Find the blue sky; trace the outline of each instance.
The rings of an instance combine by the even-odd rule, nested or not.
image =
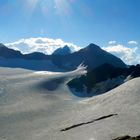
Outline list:
[[[99,45],[103,47],[106,46],[109,41],[116,41],[120,44],[124,46],[128,45],[128,41],[134,41],[139,42],[140,32],[139,33],[140,19],[140,0],[0,0],[0,41],[4,43],[13,42],[18,40],[22,38],[41,37],[45,37],[55,39],[59,38],[67,42],[71,42],[79,46],[83,47],[87,45],[92,42]],[[128,46],[131,48],[136,46]]]

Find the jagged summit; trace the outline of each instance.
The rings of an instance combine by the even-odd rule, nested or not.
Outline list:
[[[53,54],[54,55],[66,55],[71,53],[71,51],[69,47],[70,46],[65,45],[63,48],[59,48],[54,51]]]

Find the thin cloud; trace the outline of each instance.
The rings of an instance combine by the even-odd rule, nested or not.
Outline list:
[[[132,40],[127,43],[130,45],[138,45],[138,42],[133,40]]]
[[[111,44],[116,44],[118,42],[114,41],[109,41],[108,44],[113,45]]]

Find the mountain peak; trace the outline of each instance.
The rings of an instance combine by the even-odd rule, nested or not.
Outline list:
[[[6,46],[4,44],[0,43],[0,48],[5,48]]]
[[[66,45],[62,48],[68,48],[69,49],[68,45]]]
[[[95,50],[98,49],[102,49],[100,47],[92,43],[90,44],[85,48],[89,49],[93,49]]]
[[[70,46],[65,45],[63,48],[59,48],[54,51],[53,54],[54,55],[66,55],[71,53],[71,51],[69,47]]]
[[[100,52],[102,50],[99,46],[92,43],[90,44],[86,47],[80,50],[80,52]]]

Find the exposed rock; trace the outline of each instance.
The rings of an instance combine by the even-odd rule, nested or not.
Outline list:
[[[109,115],[100,117],[100,118],[95,119],[88,122],[85,122],[73,125],[69,127],[62,129],[61,128],[62,133],[63,131],[67,131],[74,128],[79,127],[83,125],[85,125],[96,122],[97,121],[98,121],[108,118],[118,115],[119,114],[111,114]]]
[[[140,140],[140,135],[136,137],[132,137],[128,135],[120,137],[119,137],[113,140]]]
[[[62,48],[59,48],[54,51],[52,55],[66,55],[71,53],[71,50],[70,49],[67,45]]]

